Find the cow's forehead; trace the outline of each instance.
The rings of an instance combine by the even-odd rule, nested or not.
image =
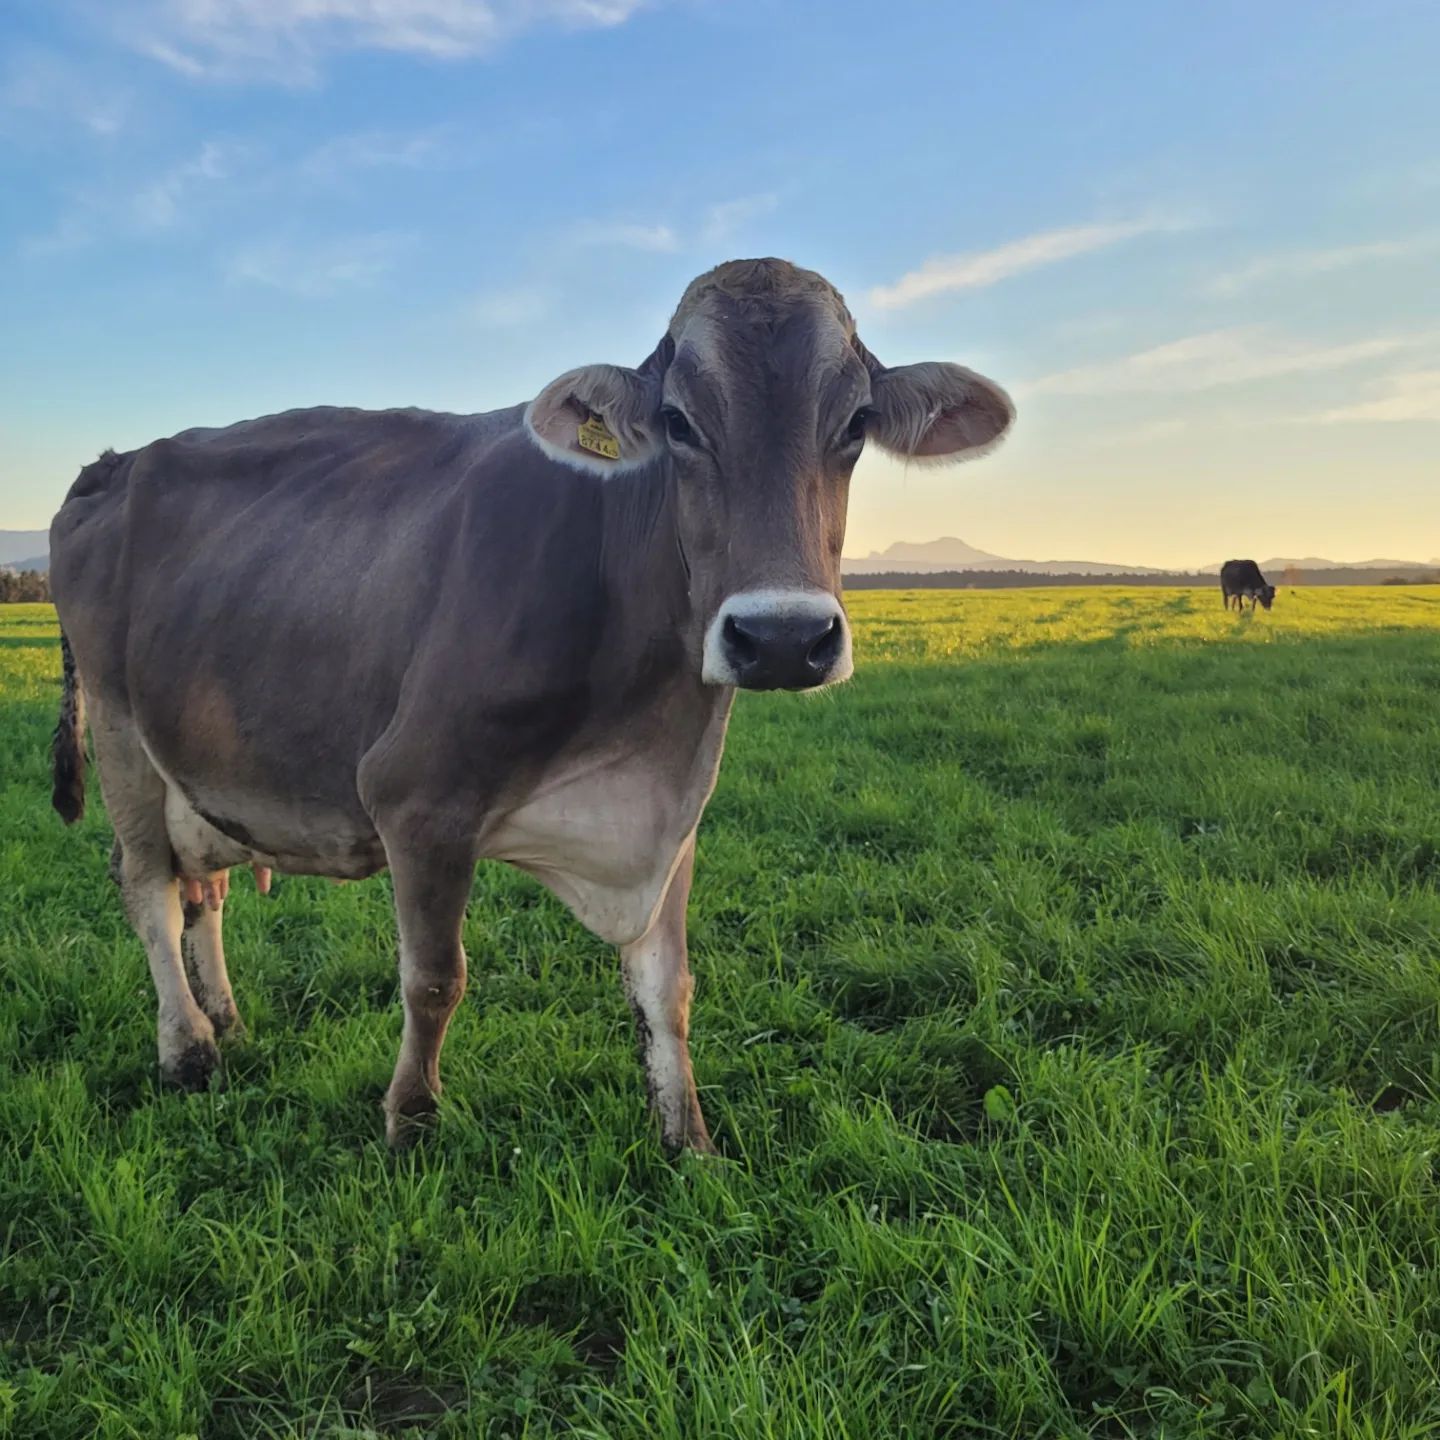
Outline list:
[[[731,261],[692,281],[675,313],[669,331],[677,352],[696,370],[722,382],[735,370],[746,371],[765,360],[779,361],[784,369],[794,365],[816,376],[842,368],[854,335],[854,322],[838,291],[820,275],[779,260]]]
[[[729,261],[698,277],[688,286],[671,320],[670,335],[677,339],[690,330],[691,321],[702,315],[714,322],[737,321],[742,322],[774,320],[794,312],[812,311],[832,314],[847,338],[854,333],[854,322],[840,293],[821,275],[776,258]]]

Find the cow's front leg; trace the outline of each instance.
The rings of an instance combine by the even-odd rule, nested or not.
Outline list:
[[[385,1101],[387,1139],[397,1147],[413,1141],[418,1126],[434,1114],[440,1089],[439,1056],[448,1024],[466,989],[466,961],[461,941],[462,926],[473,877],[475,858],[469,847],[418,850],[390,856],[400,943],[400,976],[404,1007],[404,1025],[399,1057]]]
[[[693,873],[694,841],[693,833],[681,856],[660,909],[647,935],[620,948],[626,991],[634,1016],[646,1074],[651,1108],[658,1117],[663,1144],[672,1151],[687,1148],[703,1153],[715,1154],[699,1104],[688,1049],[688,1019],[692,985],[688,964],[686,933],[686,911]]]

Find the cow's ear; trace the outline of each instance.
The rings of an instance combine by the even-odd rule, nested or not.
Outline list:
[[[569,371],[548,385],[527,408],[523,422],[532,439],[551,457],[591,474],[610,475],[643,466],[659,454],[664,443],[659,413],[664,365],[669,357],[665,343],[638,369],[600,364]]]
[[[941,463],[978,457],[996,447],[1016,417],[1013,405],[1006,392],[993,382],[966,368],[949,362],[927,362],[892,368],[883,367],[866,352],[862,352],[871,371],[873,418],[867,428],[867,436],[898,457],[928,463]]]

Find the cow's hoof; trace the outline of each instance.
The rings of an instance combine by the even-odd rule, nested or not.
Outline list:
[[[247,1029],[236,1007],[232,1003],[223,1008],[217,1013],[207,1013],[212,1023],[217,1039],[223,1039],[228,1045],[244,1041],[248,1035]]]
[[[423,1093],[409,1096],[397,1102],[392,1102],[388,1097],[385,1104],[386,1136],[389,1146],[395,1150],[408,1150],[434,1129],[437,1122],[437,1101],[433,1095]]]
[[[691,1157],[706,1161],[719,1161],[723,1159],[721,1153],[707,1137],[686,1139],[679,1144],[666,1144],[665,1149],[667,1154],[674,1162]]]
[[[661,1135],[662,1149],[668,1158],[676,1161],[686,1156],[695,1156],[708,1159],[719,1159],[723,1158],[705,1130],[701,1128],[697,1130],[688,1130],[677,1136]]]
[[[200,1092],[209,1088],[220,1065],[219,1051],[212,1039],[194,1041],[168,1062],[162,1062],[161,1073],[165,1082],[188,1092]]]

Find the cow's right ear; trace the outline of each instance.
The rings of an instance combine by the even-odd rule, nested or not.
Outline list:
[[[638,369],[601,364],[583,367],[566,373],[551,383],[526,408],[524,424],[535,443],[550,456],[581,471],[606,476],[641,467],[660,454],[664,439],[659,414],[664,360],[659,349]]]

